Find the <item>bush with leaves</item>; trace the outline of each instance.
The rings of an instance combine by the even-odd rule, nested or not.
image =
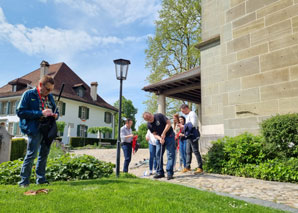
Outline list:
[[[93,157],[88,155],[78,156],[75,157],[67,154],[60,157],[52,159],[48,159],[46,172],[46,176],[49,181],[63,181],[74,180],[93,179],[110,176],[113,172],[114,164],[100,161]],[[0,184],[17,184],[18,181],[20,181],[20,172],[23,161],[19,160],[10,161],[0,164]],[[35,182],[35,167],[33,167],[30,182],[33,183]]]
[[[15,160],[20,158],[24,158],[26,153],[27,147],[27,142],[25,138],[15,138],[11,140],[11,153],[10,160]]]
[[[265,151],[270,158],[276,158],[274,157],[283,158],[298,157],[298,112],[293,114],[277,115],[265,120],[260,124],[261,132],[265,139],[266,143]]]
[[[226,137],[217,140],[209,150],[205,158],[206,164],[205,169],[210,172],[230,174],[233,175],[236,169],[246,164],[257,164],[264,161],[265,156],[262,150],[263,142],[263,138],[259,136],[255,136],[249,133],[245,133],[235,137]]]

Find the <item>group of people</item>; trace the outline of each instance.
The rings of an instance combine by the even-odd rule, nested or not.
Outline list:
[[[160,113],[154,114],[147,112],[143,113],[143,117],[147,124],[148,130],[146,138],[149,142],[150,158],[149,162],[150,174],[153,174],[153,168],[156,172],[154,178],[161,178],[166,176],[163,167],[163,156],[166,149],[167,151],[167,162],[166,171],[168,180],[172,179],[174,174],[174,167],[176,163],[176,155],[177,149],[179,146],[180,160],[180,165],[184,167],[183,172],[188,172],[191,168],[192,152],[196,155],[198,166],[194,173],[199,173],[203,172],[202,167],[202,159],[198,147],[199,131],[197,130],[198,124],[197,115],[189,109],[188,105],[184,104],[181,107],[181,112],[187,117],[174,115],[174,124],[164,115]],[[47,158],[50,150],[50,146],[47,142],[47,137],[40,127],[41,123],[44,118],[52,117],[57,120],[59,116],[53,96],[51,92],[54,88],[54,79],[49,76],[44,76],[39,82],[37,87],[26,91],[22,96],[20,103],[17,108],[17,114],[20,119],[20,127],[23,133],[28,135],[28,141],[27,152],[22,166],[19,185],[26,188],[29,184],[34,159],[38,156],[36,168],[36,184],[43,184],[48,183],[45,173]],[[120,132],[121,142],[121,146],[123,150],[125,159],[124,161],[123,172],[128,172],[129,163],[131,162],[133,136],[131,127],[133,123],[132,119],[127,119]]]
[[[153,113],[147,112],[143,113],[143,117],[147,124],[148,130],[146,135],[146,139],[149,144],[149,151],[150,155],[149,162],[149,175],[152,175],[154,170],[156,171],[154,178],[161,178],[165,177],[165,172],[163,168],[163,156],[166,149],[167,151],[167,162],[166,171],[168,180],[173,179],[174,170],[176,163],[177,150],[179,150],[180,160],[180,166],[183,173],[191,171],[192,152],[194,153],[197,159],[198,167],[195,171],[195,175],[203,172],[202,165],[202,159],[199,151],[199,147],[198,143],[200,135],[198,129],[198,119],[196,113],[190,110],[189,106],[186,104],[182,104],[180,108],[184,116],[176,114],[173,117],[173,124],[166,116],[161,113],[151,114]],[[131,160],[132,150],[132,140],[133,136],[131,128],[132,124],[133,124],[131,119],[127,119],[125,125],[120,129],[121,145],[124,155],[124,161],[123,172],[128,172],[129,164]]]
[[[181,172],[187,172],[191,171],[192,152],[194,153],[197,159],[198,167],[195,171],[195,175],[203,172],[202,165],[202,159],[199,151],[199,147],[198,143],[200,135],[198,129],[198,121],[196,113],[190,110],[188,105],[182,104],[180,108],[185,117],[177,114],[173,115],[173,126],[170,120],[164,115],[160,113],[154,114],[154,115],[146,111],[143,115],[144,120],[147,122],[148,131],[146,135],[146,140],[149,141],[149,152],[150,150],[149,166],[150,174],[152,174],[153,169],[157,169],[154,178],[160,178],[165,177],[163,166],[163,156],[166,149],[167,151],[167,164],[166,168],[168,180],[173,179],[175,164],[176,166],[176,161],[177,149],[179,149],[180,161],[180,166],[185,168]]]

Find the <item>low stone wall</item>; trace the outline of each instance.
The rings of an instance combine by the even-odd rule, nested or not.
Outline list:
[[[10,160],[11,148],[11,140],[12,136],[6,131],[5,127],[1,126],[0,127],[0,163],[5,162]]]

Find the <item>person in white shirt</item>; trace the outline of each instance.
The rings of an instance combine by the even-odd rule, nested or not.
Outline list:
[[[121,128],[120,132],[122,151],[123,149],[124,154],[125,162],[124,160],[123,172],[127,173],[128,171],[129,164],[131,160],[132,148],[132,144],[133,136],[131,127],[133,124],[133,123],[132,119],[127,119],[124,126],[122,127]]]
[[[149,175],[152,175],[153,173],[153,168],[156,172],[157,165],[156,158],[156,140],[157,140],[154,136],[150,131],[151,130],[148,130],[146,135],[146,139],[149,143],[149,152],[150,156],[149,161]]]
[[[192,151],[195,155],[198,163],[198,167],[195,171],[195,174],[198,174],[203,172],[202,163],[202,159],[199,151],[199,147],[198,142],[199,140],[192,137],[185,137],[187,138],[186,155],[186,168],[184,168],[183,172],[186,172],[191,171],[190,164],[191,166],[192,155]],[[197,131],[198,125],[198,118],[195,112],[191,111],[188,106],[187,104],[182,104],[180,108],[182,113],[186,115],[186,120],[184,125],[180,124],[180,127],[185,129],[184,127],[188,126],[192,126],[193,130],[192,128],[193,131]]]

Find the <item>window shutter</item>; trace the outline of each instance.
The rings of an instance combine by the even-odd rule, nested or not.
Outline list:
[[[108,123],[107,122],[107,112],[105,112],[104,118],[104,122]]]
[[[80,125],[77,125],[77,136],[80,137]]]
[[[7,110],[6,114],[9,115],[10,113],[10,102],[7,102]]]
[[[13,126],[13,135],[16,136],[17,134],[18,123],[16,121]]]
[[[86,120],[89,119],[89,108],[86,108],[87,114],[86,112],[87,116],[86,114]]]
[[[0,103],[0,114],[2,114],[2,110],[3,106],[1,105],[3,105],[1,101]]]
[[[82,111],[82,107],[80,105],[79,108],[79,113],[78,117],[81,118]]]
[[[65,115],[66,105],[67,104],[63,102],[62,105],[62,115]]]
[[[88,126],[85,126],[85,136],[87,139],[88,135],[88,131],[87,133],[88,129]]]

